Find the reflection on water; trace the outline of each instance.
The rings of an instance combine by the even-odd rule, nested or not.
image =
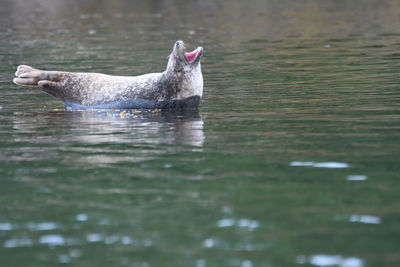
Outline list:
[[[26,237],[21,237],[23,238],[17,238],[4,241],[3,246],[5,248],[10,248],[25,247],[29,247],[33,245],[33,241],[30,239]]]
[[[356,257],[344,257],[340,255],[331,255],[317,254],[311,256],[307,258],[306,256],[302,255],[298,257],[297,256],[296,263],[300,264],[304,264],[306,263],[317,266],[324,267],[330,266],[349,267],[363,267],[365,262],[361,259]]]
[[[63,156],[65,161],[95,164],[109,164],[123,162],[138,162],[152,158],[157,154],[169,153],[179,150],[186,150],[201,151],[205,138],[203,130],[203,122],[198,112],[166,113],[117,111],[79,111],[74,112],[64,111],[55,111],[46,113],[30,114],[15,112],[13,118],[13,127],[15,134],[12,141],[22,143],[31,143],[29,145],[7,151],[2,156],[10,159],[34,161],[49,159],[49,152],[54,157],[58,157],[62,153],[73,153],[74,157]],[[175,147],[165,147],[165,149],[156,149],[154,145],[179,145]],[[41,139],[31,139],[38,132],[46,133]],[[42,153],[40,146],[44,146],[49,148],[46,153]],[[45,171],[51,174],[58,171],[53,168]],[[113,145],[109,147],[98,147],[103,145]],[[15,154],[15,150],[20,150],[20,154]],[[152,154],[148,153],[150,148]]]
[[[136,246],[149,247],[153,246],[153,241],[149,238],[142,239],[134,238],[128,235],[122,235],[122,236],[114,234],[108,235],[104,235],[100,233],[88,233],[85,237],[71,236],[66,236],[59,234],[44,234],[39,236],[36,240],[30,237],[27,234],[21,237],[14,237],[3,242],[3,248],[8,248],[29,247],[37,245],[46,245],[50,247],[61,246],[70,246],[82,245],[86,243],[96,243],[100,242],[106,245],[112,245],[116,243],[126,246]],[[36,223],[31,222],[21,225],[6,223],[1,223],[2,229],[4,231],[12,231],[15,233],[22,230],[27,229],[31,231],[49,231],[64,228],[60,226],[60,224],[52,222],[48,222]]]
[[[381,218],[373,215],[352,214],[350,215],[338,215],[334,216],[334,220],[337,221],[344,221],[361,223],[366,224],[381,224]]]
[[[217,226],[222,228],[227,227],[231,227],[236,226],[245,230],[250,231],[254,231],[255,229],[259,227],[259,222],[254,220],[245,219],[245,218],[237,220],[230,218],[225,218],[223,219],[222,219],[217,222]]]
[[[365,175],[349,175],[347,178],[348,181],[363,181],[367,180],[367,176]]]
[[[381,219],[379,217],[370,215],[362,215],[352,214],[349,220],[351,222],[358,222],[368,224],[379,224],[381,223]]]
[[[138,112],[134,113],[129,111],[77,111],[73,112],[65,111],[56,111],[47,113],[27,115],[23,113],[17,112],[14,115],[13,127],[17,134],[34,133],[43,129],[43,125],[51,125],[72,131],[76,131],[76,135],[69,135],[70,141],[73,141],[92,144],[113,143],[117,144],[132,143],[133,140],[139,143],[170,144],[177,144],[202,147],[205,139],[203,131],[203,121],[197,111],[191,112],[176,113],[166,112]],[[129,133],[129,137],[133,137],[134,139],[128,139],[126,135],[120,133]],[[16,141],[24,141],[24,139],[17,136]]]
[[[332,169],[341,168],[349,168],[350,166],[349,164],[340,162],[312,162],[308,161],[304,162],[300,161],[294,161],[290,163],[290,166],[299,167],[307,167],[326,168],[334,168]]]
[[[87,214],[79,213],[81,214],[77,214],[76,217],[76,221],[83,222],[81,221],[86,221],[88,220],[88,216]]]

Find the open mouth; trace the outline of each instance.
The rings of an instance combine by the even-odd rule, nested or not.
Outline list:
[[[198,48],[194,50],[191,52],[186,52],[184,53],[187,61],[190,63],[191,63],[195,62],[197,58],[201,55],[202,49],[202,47],[198,47]]]

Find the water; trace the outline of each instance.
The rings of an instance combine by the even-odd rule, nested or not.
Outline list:
[[[153,1],[136,3],[125,1],[12,1],[2,0],[0,23],[0,260],[0,266],[202,266],[399,266],[400,217],[399,213],[400,103],[399,83],[400,61],[400,6],[398,1],[261,1],[223,2]],[[17,87],[11,81],[17,64],[29,64],[39,68],[130,75],[163,70],[173,43],[182,38],[190,50],[200,45],[204,47],[203,70],[205,86],[199,112],[67,111],[59,101],[39,91]]]

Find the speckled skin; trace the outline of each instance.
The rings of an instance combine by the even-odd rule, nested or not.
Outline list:
[[[184,43],[178,40],[174,45],[173,50],[169,57],[168,65],[165,71],[161,73],[153,73],[136,76],[113,76],[104,74],[92,73],[78,73],[55,71],[44,71],[35,69],[25,65],[19,66],[16,73],[17,78],[14,78],[14,83],[24,86],[37,87],[46,92],[58,98],[68,105],[67,103],[72,103],[87,107],[107,104],[112,107],[112,103],[117,102],[133,100],[139,100],[161,102],[181,100],[195,97],[200,99],[203,92],[203,81],[200,62],[203,50],[201,47],[194,61],[190,64],[184,55]]]

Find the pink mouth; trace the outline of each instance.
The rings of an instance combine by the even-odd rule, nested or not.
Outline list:
[[[191,52],[185,52],[185,56],[187,60],[189,63],[193,63],[195,60],[197,56],[201,49],[200,48],[199,46],[198,48]]]

